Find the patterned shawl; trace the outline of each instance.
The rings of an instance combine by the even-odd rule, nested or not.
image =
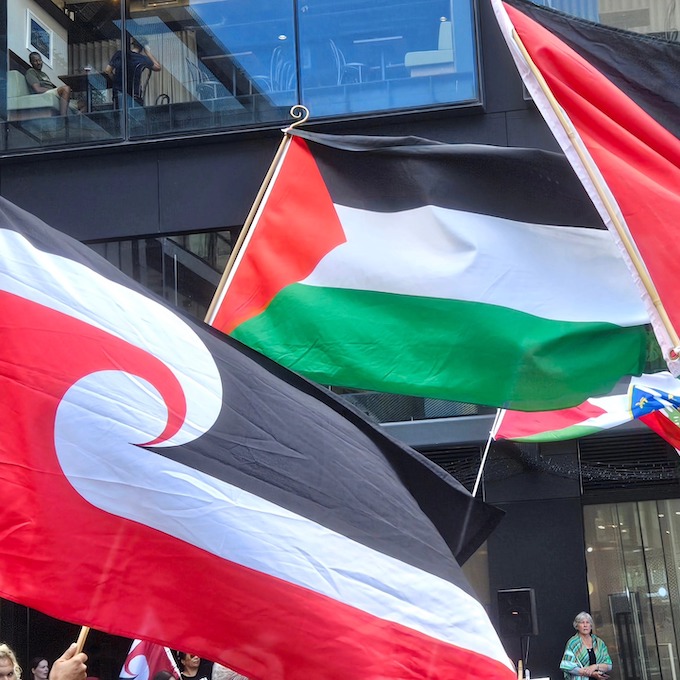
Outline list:
[[[565,680],[571,680],[575,670],[590,665],[589,660],[588,651],[582,642],[580,636],[577,634],[567,641],[564,653],[560,665],[560,669],[563,670]],[[608,670],[611,670],[612,662],[606,644],[599,638],[595,634],[591,634],[596,658],[596,663],[608,665]]]

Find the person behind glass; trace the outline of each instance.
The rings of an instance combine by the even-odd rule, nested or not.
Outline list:
[[[49,673],[49,664],[46,658],[41,656],[37,656],[32,659],[30,664],[31,680],[47,680]]]
[[[151,52],[145,39],[130,37],[127,58],[127,92],[139,106],[143,106],[142,85],[142,72],[147,68],[156,72],[161,71],[162,67]],[[122,94],[123,86],[122,52],[119,50],[114,53],[104,71],[104,72],[112,80],[113,89]]]
[[[202,659],[201,657],[185,652],[178,652],[179,666],[181,680],[211,680],[213,667],[213,663]]]
[[[564,676],[564,680],[572,680],[576,676],[586,676],[601,680],[608,678],[607,673],[612,669],[612,662],[606,645],[603,640],[593,633],[593,618],[586,612],[580,612],[573,621],[573,625],[577,633],[567,641],[560,666]]]
[[[66,85],[62,85],[58,86],[52,83],[46,73],[42,70],[43,66],[43,61],[41,55],[37,52],[30,52],[29,59],[31,66],[25,73],[25,78],[31,94],[39,94],[52,92],[60,98],[60,112],[62,116],[67,114],[71,95],[71,88]]]

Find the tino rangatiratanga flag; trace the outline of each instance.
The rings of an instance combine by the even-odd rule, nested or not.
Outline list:
[[[463,561],[479,546],[499,519],[499,511],[473,498],[454,478],[420,454],[390,438],[338,398],[205,325],[186,320],[87,248],[0,198],[0,303],[2,323],[0,349],[0,480],[4,493],[0,532],[4,537],[0,560],[0,595],[64,620],[198,654],[240,672],[254,680],[362,677],[366,679],[485,678],[512,680],[516,675],[483,608],[469,588],[454,555]]]
[[[680,374],[678,330],[680,326],[680,297],[677,293],[677,274],[680,257],[680,132],[680,90],[677,86],[680,46],[678,42],[612,28],[572,17],[522,0],[491,0],[500,26],[525,85],[619,245],[638,284],[670,371],[675,375]]]
[[[226,274],[208,320],[212,325],[318,383],[530,410],[561,408],[576,405],[592,395],[608,393],[621,376],[642,373],[646,351],[645,326],[649,319],[629,272],[584,189],[561,154],[529,149],[447,144],[416,138],[333,136],[295,131],[233,266]]]
[[[146,640],[134,639],[119,675],[119,680],[157,680],[155,676],[164,671],[170,674],[179,680],[180,672],[172,652],[169,648]]]

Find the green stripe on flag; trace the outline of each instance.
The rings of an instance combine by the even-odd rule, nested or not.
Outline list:
[[[426,297],[412,297],[378,292],[309,286],[297,283],[283,289],[264,312],[240,325],[231,335],[255,349],[319,383],[527,410],[542,410],[572,407],[595,395],[607,393],[622,375],[642,373],[646,350],[645,326],[622,328],[608,323],[570,322],[548,320],[503,307],[478,303]]]
[[[544,432],[534,435],[523,437],[513,437],[511,441],[530,443],[528,442],[538,443],[542,443],[558,441],[563,441],[587,436],[602,432],[605,428],[593,426],[579,425],[568,427],[548,432]]]

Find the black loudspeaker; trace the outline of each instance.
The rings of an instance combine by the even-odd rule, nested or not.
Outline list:
[[[521,637],[538,635],[538,629],[534,590],[530,588],[518,588],[497,591],[499,615],[499,634],[503,637]]]

